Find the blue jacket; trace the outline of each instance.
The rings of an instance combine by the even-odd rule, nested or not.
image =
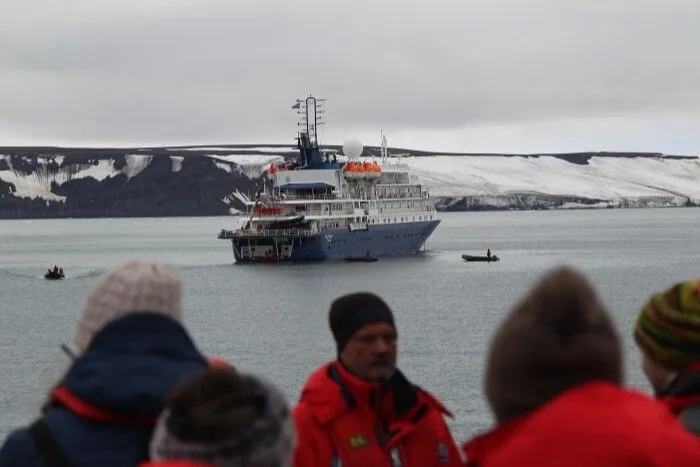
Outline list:
[[[183,327],[172,318],[150,313],[134,313],[109,323],[95,336],[86,352],[74,361],[61,386],[79,400],[109,412],[128,417],[155,417],[162,411],[167,393],[182,381],[208,365],[206,358],[199,352]],[[43,420],[66,458],[76,467],[87,466],[117,467],[136,466],[140,460],[153,426],[107,423],[83,417],[59,402],[44,413]],[[39,467],[47,466],[25,427],[11,433],[0,450],[0,467],[18,466]]]

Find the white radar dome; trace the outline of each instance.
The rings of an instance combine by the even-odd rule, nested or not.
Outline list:
[[[350,160],[355,160],[361,155],[363,150],[363,146],[360,140],[356,139],[351,139],[346,141],[343,145],[343,154]]]

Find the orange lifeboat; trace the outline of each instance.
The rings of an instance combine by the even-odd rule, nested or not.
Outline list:
[[[382,170],[380,166],[373,162],[351,162],[346,163],[342,170],[345,177],[350,179],[367,178],[375,179],[381,175]]]

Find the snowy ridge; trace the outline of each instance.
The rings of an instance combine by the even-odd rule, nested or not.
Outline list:
[[[433,157],[403,157],[402,162],[410,166],[424,185],[429,188],[431,196],[452,198],[470,196],[506,197],[518,193],[534,193],[546,195],[569,196],[598,200],[618,200],[660,197],[686,199],[696,203],[700,202],[700,158],[688,159],[673,159],[661,157],[631,158],[605,157],[591,157],[587,164],[577,164],[552,156],[527,157],[497,156],[437,156]]]

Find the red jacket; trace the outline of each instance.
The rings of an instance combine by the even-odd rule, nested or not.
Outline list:
[[[334,467],[340,461],[343,467],[411,467],[463,466],[460,452],[454,442],[443,417],[450,414],[432,395],[414,386],[398,371],[383,390],[380,384],[365,381],[349,373],[339,364],[334,362],[325,365],[311,375],[302,391],[300,402],[294,409],[298,441],[294,461],[294,467]]]
[[[665,406],[649,397],[605,382],[591,382],[565,392],[534,412],[520,419],[507,422],[491,432],[474,439],[464,445],[468,467],[504,467],[525,466],[548,467],[608,466],[687,467],[700,465],[700,443],[697,438],[686,432]]]

